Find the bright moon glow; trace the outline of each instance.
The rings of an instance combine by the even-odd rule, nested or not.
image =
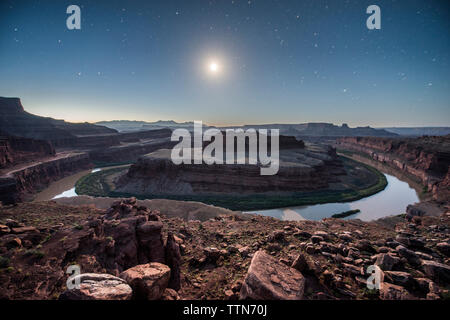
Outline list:
[[[217,73],[219,71],[219,67],[217,63],[213,62],[211,62],[209,66],[209,70],[213,73]]]

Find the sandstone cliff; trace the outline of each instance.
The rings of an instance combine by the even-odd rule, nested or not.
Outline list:
[[[6,169],[0,171],[0,201],[6,204],[19,202],[30,198],[32,194],[47,186],[52,182],[60,179],[66,176],[84,169],[92,167],[88,154],[84,153],[69,153],[65,154],[59,154],[51,158],[29,164],[24,164]]]
[[[10,166],[25,162],[29,162],[33,159],[37,159],[55,155],[55,151],[52,145],[47,141],[25,138],[11,136],[0,133],[0,169]]]
[[[405,173],[419,182],[426,188],[426,190],[431,192],[435,200],[448,203],[450,199],[449,179],[450,175],[450,136],[444,136],[412,138],[398,138],[394,139],[388,138],[362,137],[349,137],[337,139],[336,146],[341,149],[355,151],[394,168],[401,172]]]
[[[328,147],[311,146],[304,148],[303,142],[298,142],[296,147],[292,140],[287,139],[282,144],[283,148],[280,152],[280,167],[277,175],[267,176],[260,176],[260,165],[240,165],[236,164],[210,165],[203,164],[199,165],[189,164],[174,165],[170,158],[170,150],[160,150],[140,158],[135,164],[131,166],[127,174],[121,177],[116,184],[116,191],[137,194],[161,194],[178,195],[223,193],[232,194],[248,194],[269,192],[273,193],[291,191],[307,191],[325,189],[332,183],[339,181],[338,176],[346,174],[333,149]]]

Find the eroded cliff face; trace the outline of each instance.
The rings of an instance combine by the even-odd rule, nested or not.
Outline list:
[[[5,204],[20,202],[30,198],[32,194],[47,186],[52,182],[79,171],[93,166],[87,153],[78,153],[70,154],[60,154],[51,159],[27,165],[19,166],[9,171],[8,170],[0,172],[0,201]]]
[[[3,168],[32,160],[55,155],[55,151],[52,145],[47,141],[25,138],[10,136],[0,133],[0,169]]]
[[[351,137],[341,138],[337,140],[336,144],[338,148],[361,153],[368,156],[373,159],[396,169],[407,174],[419,182],[430,191],[431,191],[435,200],[448,202],[450,198],[449,179],[450,153],[450,136],[436,137],[428,137],[424,136],[419,138],[401,138],[396,139],[388,138],[362,137]]]
[[[119,178],[116,182],[116,191],[139,194],[174,194],[178,195],[223,193],[232,194],[244,194],[274,192],[312,191],[327,188],[331,183],[339,181],[339,176],[346,174],[333,149],[326,147],[320,148],[315,146],[314,147],[295,149],[291,148],[280,150],[280,167],[277,175],[261,176],[259,165],[226,165],[187,164],[175,165],[170,158],[170,150],[163,150],[141,157],[135,165],[131,166],[127,174]]]

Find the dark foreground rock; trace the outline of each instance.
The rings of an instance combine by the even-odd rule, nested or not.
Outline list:
[[[81,207],[59,205],[55,202],[31,203],[0,207],[0,288],[1,298],[14,299],[55,299],[66,296],[67,267],[78,264],[82,273],[109,274],[116,277],[138,266],[162,262],[171,273],[163,273],[154,280],[146,280],[145,272],[135,278],[144,283],[142,292],[139,286],[132,298],[187,299],[199,300],[208,299],[309,299],[446,299],[450,293],[448,287],[450,261],[445,251],[450,239],[450,213],[435,217],[416,217],[412,221],[400,216],[369,222],[355,220],[325,219],[321,221],[282,221],[265,216],[221,213],[207,216],[207,209],[202,213],[203,221],[187,219],[180,201],[172,208],[168,199],[162,213],[137,204],[135,198],[114,203],[111,209],[104,211],[85,206]],[[368,267],[378,265],[380,269],[380,290],[367,289]],[[153,281],[157,289],[151,291]]]
[[[252,260],[240,292],[240,299],[269,300],[299,300],[303,298],[305,283],[305,279],[300,272],[279,262],[265,252],[261,250],[256,252]]]

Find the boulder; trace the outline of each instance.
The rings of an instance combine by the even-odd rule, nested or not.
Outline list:
[[[133,289],[133,297],[137,299],[156,300],[160,299],[169,282],[170,276],[170,268],[163,264],[156,262],[152,262],[147,264],[138,265],[126,270],[119,275],[119,277],[125,280]]]
[[[413,299],[413,296],[404,288],[400,286],[392,284],[386,282],[382,282],[380,286],[380,298],[383,300],[408,300]]]
[[[284,239],[284,231],[282,230],[276,230],[274,231],[273,231],[271,235],[270,235],[268,239],[270,242],[277,241],[283,241]]]
[[[431,278],[437,282],[442,284],[446,284],[450,283],[450,266],[435,261],[427,260],[422,260],[422,268],[426,275],[427,275]]]
[[[436,249],[444,255],[448,257],[450,256],[450,244],[445,242],[440,243],[436,244]]]
[[[305,279],[300,272],[281,263],[261,249],[254,254],[249,268],[240,292],[240,299],[267,300],[299,300],[303,298],[305,283]]]
[[[293,268],[301,272],[304,272],[308,270],[308,262],[306,258],[303,254],[299,254],[295,259],[291,266]]]
[[[79,288],[68,289],[60,295],[59,299],[64,300],[129,300],[132,296],[132,289],[124,280],[109,274],[104,274],[86,273],[73,277],[73,283],[79,281],[80,285]]]
[[[420,263],[420,259],[415,252],[401,245],[398,245],[395,250],[397,251],[399,255],[403,257],[412,265],[419,265]]]
[[[383,271],[389,271],[393,269],[394,267],[400,263],[400,259],[388,253],[382,253],[378,255],[376,260],[375,265],[379,266]]]
[[[414,285],[414,281],[412,276],[408,273],[407,272],[395,271],[385,271],[384,274],[384,280],[393,284],[399,285],[405,287],[411,287]]]

